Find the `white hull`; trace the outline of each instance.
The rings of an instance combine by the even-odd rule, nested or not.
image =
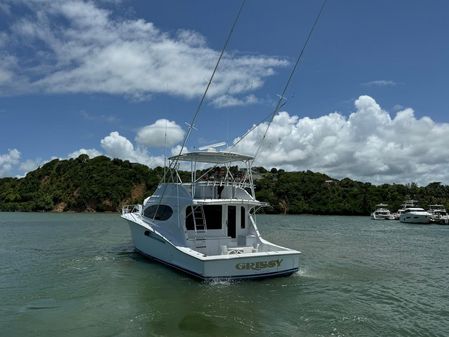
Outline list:
[[[376,220],[395,220],[394,215],[387,215],[389,216],[381,215],[377,215],[373,213],[371,216],[371,219]]]
[[[432,215],[432,221],[433,223],[442,224],[449,224],[449,217],[447,216],[438,216]]]
[[[281,276],[286,276],[298,271],[299,267],[299,252],[291,250],[279,252],[266,252],[229,255],[206,256],[186,247],[177,247],[157,233],[152,230],[141,225],[137,219],[125,215],[124,218],[128,221],[136,250],[145,256],[152,258],[169,266],[185,272],[193,276],[203,279],[222,279],[233,278],[242,279]]]
[[[376,220],[394,220],[394,215],[385,207],[388,205],[384,204],[378,204],[377,206],[378,208],[372,213],[371,214],[371,219]]]
[[[430,209],[428,211],[431,215],[432,221],[433,223],[442,224],[449,224],[449,216],[444,206],[442,205],[429,205]]]
[[[404,213],[406,214],[401,214],[400,218],[400,222],[405,223],[428,224],[431,222],[431,219],[429,215],[418,214],[408,213]]]

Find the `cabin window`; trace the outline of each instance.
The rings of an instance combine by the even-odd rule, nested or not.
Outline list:
[[[203,206],[205,216],[206,220],[206,225],[207,229],[222,229],[222,205],[210,205],[208,206]],[[185,222],[187,230],[194,230],[194,217],[191,206],[186,207],[186,222]]]
[[[186,209],[186,229],[189,230],[194,230],[194,224],[192,211],[192,207],[190,206],[189,205]]]
[[[173,212],[172,208],[170,206],[161,204],[162,205],[152,205],[148,207],[144,210],[144,216],[148,218],[163,221],[167,220],[172,216]]]
[[[207,229],[222,229],[222,206],[220,205],[211,205],[207,206],[204,206],[204,210],[206,218]]]
[[[242,229],[245,228],[246,222],[246,218],[245,207],[241,207],[241,227]]]

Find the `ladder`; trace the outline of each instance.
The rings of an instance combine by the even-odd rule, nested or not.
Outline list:
[[[195,234],[194,242],[195,244],[195,248],[199,249],[203,251],[206,250],[206,240],[207,228],[206,219],[203,206],[197,206],[193,207],[193,218]]]

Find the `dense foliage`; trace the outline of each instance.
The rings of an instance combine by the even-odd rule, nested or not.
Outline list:
[[[82,155],[75,159],[63,160],[54,159],[40,168],[27,174],[25,178],[0,178],[0,211],[118,211],[123,205],[141,202],[154,191],[163,174],[163,168],[150,169],[143,165],[101,156],[89,159],[87,155]],[[377,203],[388,203],[391,210],[396,210],[405,199],[412,198],[419,200],[422,206],[438,203],[449,207],[449,187],[436,182],[420,188],[414,183],[407,185],[393,184],[375,185],[359,182],[346,178],[339,181],[332,179],[326,175],[309,171],[303,172],[289,172],[273,169],[269,172],[263,168],[255,168],[256,194],[259,200],[269,202],[272,207],[264,211],[273,213],[300,214],[300,213],[319,214],[365,215],[371,213]],[[186,172],[180,175],[187,177]]]
[[[374,185],[370,183],[363,183],[346,178],[339,181],[322,174],[309,171],[303,172],[286,172],[282,170],[272,169],[270,173],[264,173],[257,183],[256,193],[259,200],[268,202],[272,205],[272,209],[267,209],[268,212],[291,214],[299,214],[303,213],[312,214],[359,215],[366,215],[371,213],[379,203],[387,203],[391,211],[396,211],[406,199],[413,199],[418,200],[420,205],[425,208],[431,204],[438,204],[449,205],[449,186],[442,185],[438,182],[432,183],[425,187],[419,187],[414,183],[406,185],[392,184]]]
[[[77,159],[61,160],[56,159],[47,163],[40,168],[27,174],[25,178],[6,178],[0,179],[0,210],[5,211],[116,211],[124,204],[141,202],[149,190],[153,190],[157,185],[162,174],[162,169],[151,170],[146,166],[116,159],[110,159],[102,155],[91,159],[86,155],[80,155]]]

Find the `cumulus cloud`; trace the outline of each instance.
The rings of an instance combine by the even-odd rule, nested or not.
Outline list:
[[[163,166],[165,162],[164,155],[150,155],[149,148],[141,144],[134,145],[130,140],[123,136],[118,131],[114,131],[100,140],[100,145],[104,152],[102,152],[94,148],[87,149],[83,148],[79,149],[68,154],[66,158],[78,158],[81,154],[85,154],[92,158],[102,155],[112,158],[116,158],[146,165],[152,167]],[[35,159],[22,160],[20,151],[13,149],[5,153],[0,155],[0,177],[11,176],[23,176],[27,173],[34,170],[49,161],[55,159],[65,159],[65,158],[53,157],[47,160]],[[183,139],[184,131],[174,122],[167,121],[172,129],[178,131],[170,135],[170,141],[166,144],[169,147]],[[167,151],[173,155],[179,154],[181,145],[178,144]],[[165,129],[165,120],[160,120],[151,125],[155,126],[163,123]],[[144,141],[146,137],[150,137],[150,134],[145,133],[141,136]],[[184,148],[183,153],[188,152],[187,148]],[[156,130],[155,135],[159,135]]]
[[[17,59],[17,66],[12,63],[0,70],[0,88],[9,93],[36,91],[54,93],[102,93],[123,95],[136,99],[144,99],[154,94],[167,94],[190,98],[197,97],[202,94],[220,52],[210,48],[202,35],[196,32],[182,29],[173,34],[163,32],[152,23],[141,19],[122,19],[114,12],[100,7],[101,3],[81,0],[46,0],[40,1],[6,0],[11,22],[6,32],[15,43],[5,52],[10,56]],[[209,92],[209,98],[219,106],[250,104],[256,101],[249,93],[261,87],[265,78],[274,74],[275,70],[288,64],[285,59],[260,55],[234,55],[226,53]],[[29,9],[25,14],[15,15],[19,10],[23,12],[25,7]]]
[[[20,163],[21,153],[16,149],[9,149],[7,153],[4,154],[0,154],[0,177],[8,176],[11,173],[12,169]]]
[[[134,162],[141,163],[151,167],[160,166],[164,165],[164,160],[163,156],[149,156],[145,149],[139,148],[140,147],[135,148],[133,144],[125,137],[115,131],[112,132],[101,140],[101,146],[105,151],[106,155],[112,158],[118,158],[124,160],[128,160]]]
[[[4,55],[0,55],[0,87],[4,84],[8,84],[12,81],[15,76],[14,73],[17,69],[17,62],[16,58],[10,55],[8,55],[2,54]],[[2,47],[2,37],[0,34],[0,47]]]
[[[76,158],[80,156],[81,154],[85,154],[88,155],[89,158],[93,158],[102,155],[102,153],[95,149],[86,149],[82,148],[73,152],[68,155],[68,158]]]
[[[213,100],[213,103],[218,107],[223,107],[240,106],[257,103],[259,100],[255,95],[251,94],[241,98],[235,97],[231,95],[223,95]]]
[[[291,170],[309,170],[326,173],[332,177],[339,178],[349,177],[353,179],[375,183],[406,183],[415,182],[423,186],[438,180],[449,185],[449,146],[449,123],[437,123],[428,117],[417,118],[412,108],[403,108],[392,114],[385,110],[370,96],[360,96],[354,103],[354,111],[348,117],[336,111],[317,118],[301,117],[282,111],[275,117],[256,161],[256,165],[262,165],[268,168],[275,167]],[[81,149],[70,154],[69,157],[76,157],[83,152],[91,157],[103,154],[107,156],[144,164],[152,167],[164,165],[164,156],[151,154],[146,144],[154,146],[161,145],[148,140],[145,144],[145,139],[159,135],[157,127],[147,134],[142,127],[138,132],[135,144],[115,130],[99,141],[103,152],[93,149]],[[38,161],[29,161],[21,163],[21,154],[16,148],[0,155],[0,176],[10,175],[15,169],[29,170]],[[258,125],[240,142],[229,150],[254,155],[266,130],[267,122]],[[164,125],[170,122],[175,130],[182,131],[175,122],[160,120],[146,127]],[[179,143],[170,150],[171,155],[177,155],[181,149]]]
[[[41,165],[42,165],[42,161],[39,159],[34,160],[30,159],[26,160],[20,164],[19,169],[25,174],[36,169]]]
[[[139,130],[135,139],[137,143],[150,147],[162,147],[166,146],[171,147],[179,143],[184,139],[185,133],[184,131],[176,122],[165,119],[160,119],[152,124],[144,127]]]
[[[408,108],[398,111],[394,117],[380,107],[374,99],[368,96],[360,96],[355,102],[355,111],[346,117],[336,111],[318,118],[299,117],[283,111],[275,116],[257,160],[257,165],[283,168],[289,170],[310,170],[324,172],[333,177],[340,178],[349,177],[354,179],[376,183],[404,183],[415,182],[424,185],[434,181],[449,183],[449,172],[447,168],[449,164],[449,123],[436,123],[427,117],[416,118],[412,109]],[[254,155],[268,124],[263,122],[231,150]]]
[[[6,154],[0,154],[0,177],[12,177],[10,176],[18,177],[22,177],[29,172],[34,170],[45,162],[40,159],[32,159],[22,160],[22,155],[20,151],[16,149],[10,149]]]
[[[91,158],[101,155],[107,156],[111,158],[116,158],[146,165],[150,167],[164,166],[164,155],[153,155],[148,151],[155,148],[165,146],[165,131],[167,135],[166,147],[173,147],[170,151],[179,153],[180,145],[175,145],[183,140],[185,131],[175,122],[164,119],[159,119],[155,123],[146,126],[139,129],[135,138],[136,146],[127,138],[116,131],[111,132],[100,141],[100,145],[103,150],[103,152],[93,148],[89,149],[82,148],[73,152],[68,155],[69,158],[76,158],[82,154],[86,154]]]

